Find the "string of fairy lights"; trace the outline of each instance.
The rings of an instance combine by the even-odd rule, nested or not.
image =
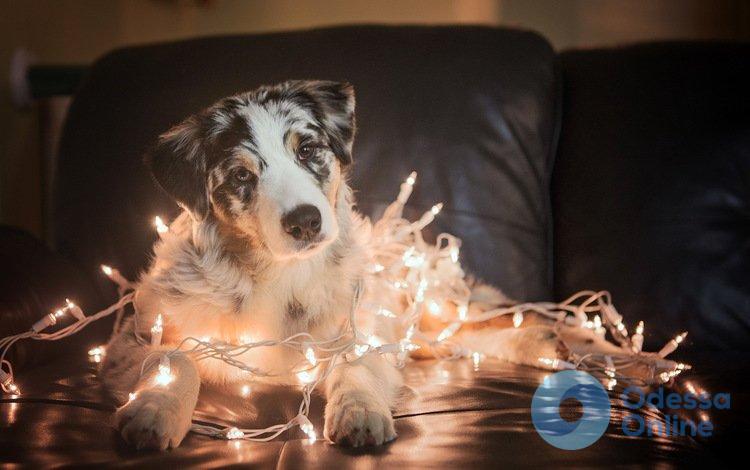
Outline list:
[[[302,396],[297,415],[287,422],[261,429],[245,429],[193,423],[192,432],[217,438],[268,441],[297,426],[313,442],[318,435],[308,417],[313,391],[341,364],[355,363],[370,354],[379,354],[401,368],[412,352],[424,347],[437,359],[470,359],[476,368],[488,356],[461,341],[464,325],[478,325],[503,316],[511,316],[514,329],[522,327],[527,315],[538,315],[560,326],[587,329],[604,339],[609,332],[617,353],[577,355],[571,352],[569,357],[539,357],[539,366],[550,370],[579,369],[597,375],[611,390],[620,382],[647,385],[667,382],[691,366],[666,359],[684,340],[688,333],[680,333],[656,353],[643,352],[644,322],[637,323],[634,334],[630,335],[608,292],[582,291],[559,303],[548,302],[526,303],[487,309],[472,308],[472,289],[459,263],[461,240],[447,233],[440,234],[434,243],[425,242],[423,231],[441,211],[443,204],[436,204],[415,221],[405,220],[403,211],[416,182],[416,173],[412,172],[402,184],[396,199],[372,227],[369,249],[371,262],[362,281],[358,284],[347,321],[334,338],[315,338],[303,331],[282,340],[241,338],[240,344],[232,344],[210,338],[186,337],[176,344],[161,345],[165,316],[158,315],[150,330],[150,340],[135,334],[139,343],[152,349],[144,361],[141,372],[154,371],[153,379],[140,387],[169,387],[176,379],[169,360],[176,354],[188,354],[196,361],[219,360],[244,372],[248,379],[279,376],[296,377]],[[9,349],[19,341],[28,339],[54,341],[73,335],[94,321],[116,314],[113,335],[120,330],[126,306],[132,302],[137,285],[128,280],[114,267],[102,265],[102,272],[118,287],[119,301],[99,312],[88,316],[74,303],[67,299],[64,307],[41,318],[28,331],[0,339],[0,385],[5,393],[18,397],[22,392],[15,382],[12,364],[6,358]],[[253,348],[289,347],[299,353],[300,361],[288,371],[272,372],[242,361],[241,357]],[[388,341],[357,325],[363,316],[378,322],[393,322],[391,330],[401,332],[399,339]],[[161,238],[176,236],[160,217],[155,217],[155,228]],[[104,345],[87,351],[91,361],[100,362],[106,353]],[[72,317],[74,321],[51,332],[65,317]],[[624,373],[639,365],[647,371],[632,375]],[[243,397],[251,395],[251,386],[245,383],[240,392]],[[129,393],[129,400],[137,400],[141,389]],[[173,348],[164,352],[164,345]]]

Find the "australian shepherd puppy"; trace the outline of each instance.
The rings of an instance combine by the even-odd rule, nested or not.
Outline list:
[[[154,350],[172,351],[185,337],[206,338],[236,344],[265,339],[279,340],[299,332],[309,332],[317,339],[335,338],[347,318],[368,259],[366,249],[368,225],[353,209],[352,193],[346,182],[347,169],[352,162],[355,100],[351,85],[324,81],[290,81],[221,100],[163,134],[146,159],[157,183],[185,209],[157,244],[152,265],[139,281],[134,303],[136,314],[110,343],[101,370],[104,384],[120,398],[137,389],[137,397],[118,409],[115,422],[125,440],[139,448],[165,449],[178,446],[188,431],[202,381],[223,384],[248,379],[247,374],[216,359],[195,362],[188,354],[178,353],[170,357],[174,381],[167,387],[153,386],[158,362],[143,361]],[[332,442],[354,446],[383,444],[397,437],[390,408],[402,381],[399,372],[383,357],[373,354],[335,368],[325,381],[325,437]],[[255,348],[238,358],[271,373],[288,371],[299,362],[299,353],[288,348]],[[147,338],[158,313],[163,315],[163,338],[161,347],[142,346],[135,335]],[[536,363],[539,354],[511,358],[512,361]],[[554,346],[547,329],[537,338]],[[277,383],[288,383],[284,376],[272,379]]]

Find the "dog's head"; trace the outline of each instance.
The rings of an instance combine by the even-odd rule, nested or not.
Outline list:
[[[354,133],[354,94],[350,84],[325,81],[290,81],[224,99],[205,110],[190,117],[161,136],[155,148],[147,154],[146,161],[159,185],[198,220],[213,217],[265,246],[278,258],[304,257],[316,252],[338,236],[339,227],[335,211],[344,169],[352,162],[351,152]]]

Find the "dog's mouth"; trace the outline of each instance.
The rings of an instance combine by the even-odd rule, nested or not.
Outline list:
[[[325,244],[326,238],[323,234],[319,234],[319,235],[312,239],[311,240],[295,241],[294,247],[297,252],[301,254],[305,254],[316,251]]]

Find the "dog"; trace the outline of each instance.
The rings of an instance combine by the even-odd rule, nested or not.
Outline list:
[[[168,388],[153,385],[158,363],[143,362],[154,351],[172,351],[185,337],[210,338],[234,344],[263,339],[282,339],[299,332],[308,332],[318,339],[334,338],[347,319],[368,258],[366,248],[369,222],[356,212],[347,176],[352,163],[352,146],[355,133],[355,97],[351,84],[326,81],[289,81],[220,100],[164,133],[145,159],[157,184],[185,210],[155,245],[153,263],[138,281],[134,299],[135,313],[111,341],[100,370],[103,383],[122,403],[130,390],[138,393],[117,410],[114,422],[125,441],[140,449],[164,449],[177,447],[188,432],[201,383],[228,384],[249,378],[245,372],[214,359],[195,361],[185,352],[170,356],[174,381]],[[322,384],[326,398],[324,436],[332,443],[352,446],[381,445],[397,438],[391,408],[402,383],[400,372],[381,355],[371,354],[353,363],[341,363]],[[505,332],[497,340],[507,346],[507,359],[536,366],[540,349],[553,354],[558,342],[550,327]],[[287,371],[299,361],[299,352],[284,348],[255,348],[237,358],[270,371]],[[158,314],[163,315],[162,346],[144,346],[136,337],[148,337]],[[266,380],[283,384],[296,383],[280,375]]]

